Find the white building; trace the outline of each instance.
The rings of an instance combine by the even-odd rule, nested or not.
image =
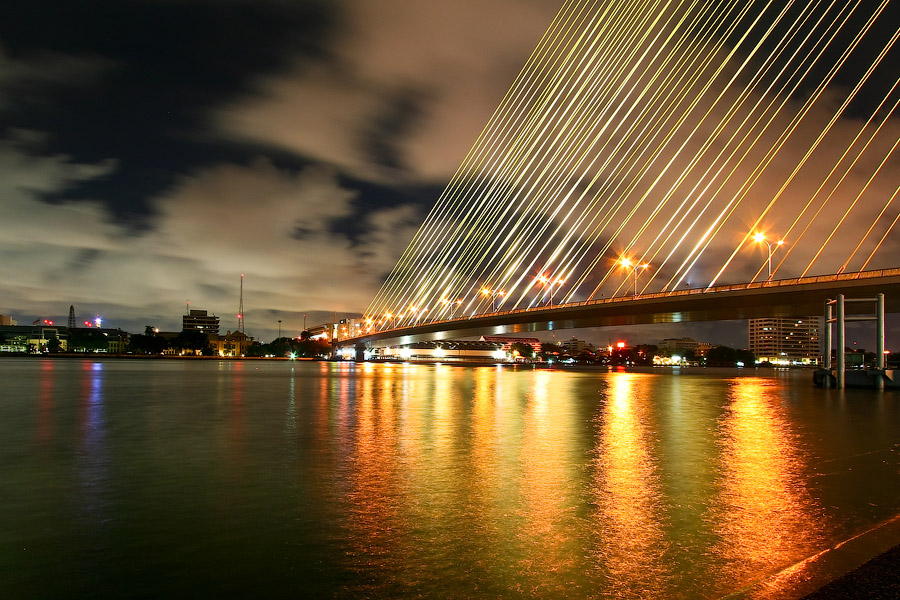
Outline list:
[[[749,348],[760,362],[769,362],[775,364],[804,364],[813,365],[818,364],[820,353],[820,336],[821,326],[819,317],[807,317],[805,318],[773,318],[751,319],[749,323]]]

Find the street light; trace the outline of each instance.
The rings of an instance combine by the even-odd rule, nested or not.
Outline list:
[[[461,299],[457,299],[453,305],[451,309],[450,319],[452,320],[455,316],[455,314],[456,310],[460,307],[463,302],[463,300]]]
[[[554,307],[553,306],[553,285],[561,285],[565,280],[561,278],[554,280],[546,275],[542,275],[538,277],[537,281],[545,285],[548,285],[550,289],[550,308]]]
[[[772,276],[772,260],[773,248],[772,243],[765,239],[764,234],[757,232],[753,238],[756,243],[765,243],[768,250],[767,266],[768,274],[768,280],[771,280]],[[784,240],[778,240],[775,244],[776,248],[785,244]]]
[[[634,280],[634,291],[633,296],[637,297],[638,293],[638,269],[647,269],[650,265],[647,263],[644,264],[634,263],[628,258],[623,258],[621,261],[621,265],[626,268],[633,268]]]
[[[504,296],[506,292],[502,291],[493,291],[487,288],[481,290],[483,294],[490,296],[492,300],[492,312],[496,312],[496,300],[497,296]]]

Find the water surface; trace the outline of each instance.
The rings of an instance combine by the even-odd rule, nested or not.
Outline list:
[[[736,592],[752,597],[784,597],[792,592],[779,586],[753,586],[836,544],[900,515],[900,404],[894,392],[813,389],[810,374],[781,371],[575,372],[487,367],[282,362],[7,358],[0,361],[0,596],[7,598],[195,597],[650,598],[720,598]]]

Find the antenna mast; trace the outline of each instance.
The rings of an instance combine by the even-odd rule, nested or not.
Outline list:
[[[238,330],[242,333],[244,333],[244,318],[243,314],[244,310],[243,301],[243,286],[244,274],[241,274],[240,285],[240,296],[239,307],[237,316],[238,322]]]

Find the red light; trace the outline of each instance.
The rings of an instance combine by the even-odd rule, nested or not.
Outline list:
[[[624,349],[626,345],[625,342],[620,342],[617,342],[616,346],[620,349]]]
[[[93,325],[88,321],[84,321],[84,325],[87,327],[91,327]]]

